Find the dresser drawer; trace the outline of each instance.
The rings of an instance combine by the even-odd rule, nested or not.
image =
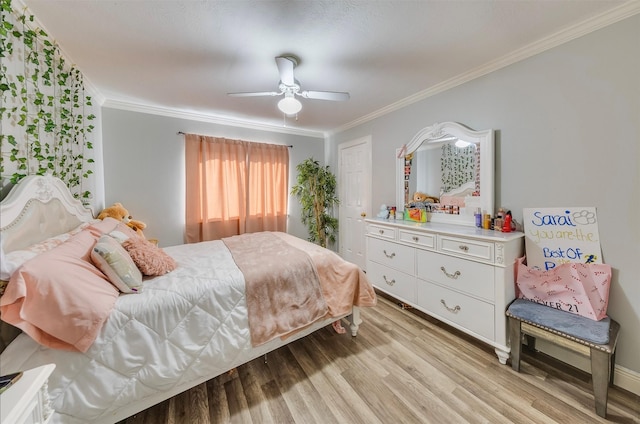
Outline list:
[[[398,244],[394,242],[367,237],[367,258],[372,261],[407,273],[413,275],[415,268],[415,249],[411,247]]]
[[[463,292],[493,302],[495,297],[494,290],[494,275],[495,271],[493,266],[437,253],[433,252],[418,250],[416,257],[418,278],[431,281],[455,290]]]
[[[428,248],[435,249],[436,243],[436,236],[433,234],[424,233],[420,233],[403,230],[399,230],[399,240],[403,242],[409,243],[418,247],[424,247]]]
[[[367,275],[373,285],[383,291],[401,300],[415,304],[416,300],[416,296],[415,277],[394,269],[384,266],[372,261],[368,261],[367,268]]]
[[[494,258],[494,244],[490,242],[485,242],[477,240],[465,239],[458,238],[447,236],[438,236],[438,250],[443,252],[450,253],[460,256],[486,261],[493,262]]]
[[[372,224],[368,224],[367,229],[367,233],[371,235],[388,239],[395,240],[396,236],[396,229],[388,227]]]
[[[490,304],[424,281],[418,280],[416,284],[417,286],[417,305],[443,321],[451,323],[464,330],[467,330],[482,336],[490,340],[494,340],[494,307]]]

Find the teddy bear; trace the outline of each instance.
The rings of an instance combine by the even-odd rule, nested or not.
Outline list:
[[[132,219],[127,209],[125,209],[121,203],[117,202],[111,206],[102,210],[97,218],[99,219],[103,219],[107,217],[111,217],[118,220],[124,222],[128,226],[134,230],[138,235],[143,236],[143,231],[146,227],[146,224],[144,222]]]
[[[426,209],[426,204],[433,203],[438,203],[438,198],[432,196],[428,196],[427,194],[420,192],[415,192],[412,201],[409,205],[409,207],[414,208]]]
[[[432,196],[428,196],[427,194],[421,192],[418,192],[414,193],[414,201],[416,202],[429,203],[438,203],[438,199],[437,198]]]

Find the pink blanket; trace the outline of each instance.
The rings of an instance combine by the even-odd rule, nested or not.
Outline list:
[[[262,232],[246,234],[229,238],[223,240],[231,252],[236,263],[245,276],[250,329],[253,345],[257,346],[274,338],[292,333],[320,319],[341,316],[350,312],[353,306],[373,306],[377,303],[375,293],[366,276],[359,267],[342,259],[334,252],[285,233]]]

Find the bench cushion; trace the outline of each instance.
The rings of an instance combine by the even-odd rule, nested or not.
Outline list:
[[[608,344],[609,340],[609,332],[611,321],[608,316],[599,321],[594,320],[523,299],[517,299],[508,306],[507,315],[511,316],[520,320],[525,321],[555,330],[578,339],[600,345]]]

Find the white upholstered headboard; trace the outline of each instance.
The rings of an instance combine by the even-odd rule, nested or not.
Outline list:
[[[34,175],[23,178],[0,203],[0,230],[2,247],[5,253],[23,248],[41,241],[45,239],[71,230],[83,222],[93,219],[91,211],[85,208],[80,201],[74,198],[63,181],[53,176],[40,176]]]

